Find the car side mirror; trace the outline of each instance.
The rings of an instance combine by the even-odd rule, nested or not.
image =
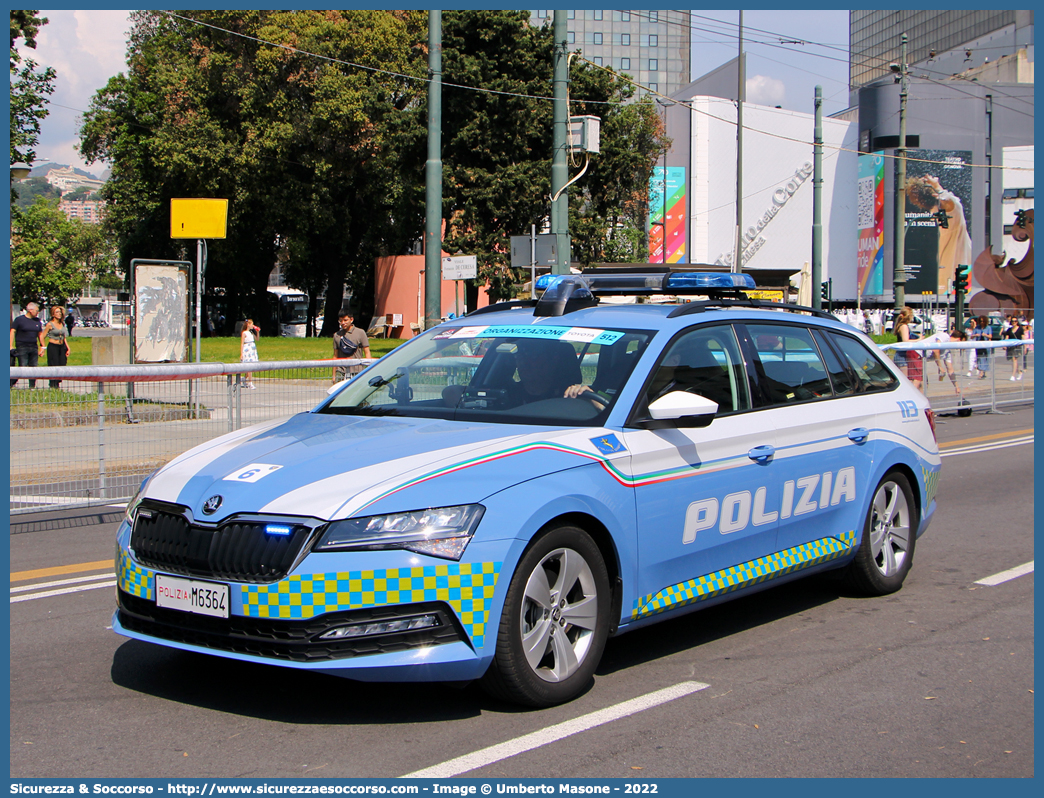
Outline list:
[[[700,395],[681,391],[672,391],[650,403],[648,408],[649,418],[640,425],[646,428],[653,429],[671,427],[703,427],[710,424],[719,408],[719,404]]]

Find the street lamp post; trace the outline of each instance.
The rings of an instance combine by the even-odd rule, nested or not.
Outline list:
[[[908,69],[907,64],[907,34],[903,33],[901,40],[901,64],[890,64],[890,69],[897,74],[897,78],[900,85],[899,140],[896,154],[898,163],[894,203],[895,215],[893,278],[894,308],[898,311],[905,305],[905,286],[907,279],[905,264],[905,201],[906,179],[906,110],[908,89],[907,84]]]

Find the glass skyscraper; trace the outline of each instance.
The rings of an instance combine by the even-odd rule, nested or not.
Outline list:
[[[583,56],[597,64],[628,75],[638,83],[667,97],[690,82],[690,15],[688,11],[648,10],[568,10],[568,47],[582,52]],[[535,25],[552,24],[554,12],[549,10],[531,11],[531,23]],[[642,91],[636,91],[636,98]]]
[[[1009,10],[951,10],[854,10],[850,12],[850,87],[853,91],[889,74],[889,63],[899,63],[901,56],[901,34],[908,34],[907,63],[915,64],[975,42],[976,46],[951,64],[937,66],[941,70],[947,69],[946,75],[998,59],[1032,43],[1033,12]],[[1010,36],[991,36],[1010,26]],[[976,42],[989,36],[989,41]]]

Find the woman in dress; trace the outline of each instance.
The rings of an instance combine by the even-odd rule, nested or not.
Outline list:
[[[243,326],[241,336],[241,345],[240,356],[241,362],[247,363],[258,362],[258,356],[256,344],[256,334],[260,332],[254,325],[252,319],[246,319]],[[254,389],[255,387],[252,381],[252,373],[246,373],[244,376],[244,387],[248,389]]]
[[[41,348],[46,341],[47,366],[66,366],[70,348],[68,342],[64,308],[54,305],[51,309],[51,318],[41,331],[40,336],[40,342]],[[49,388],[58,389],[61,385],[61,380],[49,380]]]
[[[920,390],[923,382],[923,360],[920,352],[915,350],[896,351],[895,362],[912,383]],[[895,322],[894,331],[900,344],[916,340],[920,337],[911,331],[911,324],[914,315],[912,309],[907,306],[902,309]]]

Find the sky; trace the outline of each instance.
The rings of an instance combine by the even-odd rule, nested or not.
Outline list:
[[[815,84],[823,85],[825,115],[848,107],[847,72],[848,11],[744,11],[744,48],[747,54],[747,101],[809,113],[813,112]],[[47,118],[42,122],[36,164],[46,160],[80,167],[100,178],[106,164],[86,164],[77,151],[79,117],[88,109],[93,93],[104,87],[109,78],[125,70],[126,34],[130,27],[128,11],[98,10],[41,10],[38,15],[50,21],[38,34],[36,51],[21,49],[25,56],[56,70],[57,76]],[[691,77],[696,78],[737,57],[737,11],[692,11],[693,36]],[[780,44],[780,40],[802,42],[806,44]]]

